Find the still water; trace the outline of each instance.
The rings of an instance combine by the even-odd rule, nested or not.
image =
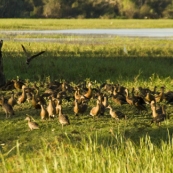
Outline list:
[[[173,37],[173,28],[162,29],[156,28],[158,29],[77,29],[59,30],[15,30],[7,31],[1,30],[0,33],[5,34],[64,34],[83,35],[104,35],[124,36],[137,37]]]

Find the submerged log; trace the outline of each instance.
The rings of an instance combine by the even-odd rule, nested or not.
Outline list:
[[[5,76],[3,72],[3,66],[2,53],[3,40],[1,40],[0,43],[0,87],[4,85],[5,83]]]

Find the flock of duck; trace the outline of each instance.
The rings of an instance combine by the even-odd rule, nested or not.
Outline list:
[[[140,114],[147,113],[150,108],[152,113],[151,118],[151,124],[154,123],[160,125],[162,121],[169,117],[166,113],[166,104],[173,102],[173,91],[165,92],[165,88],[161,86],[160,91],[157,91],[156,87],[152,90],[145,88],[140,87],[136,89],[132,88],[131,92],[125,87],[118,84],[112,84],[104,83],[97,87],[94,86],[93,82],[82,82],[79,84],[73,85],[65,81],[61,82],[56,81],[48,83],[45,83],[41,86],[37,86],[37,84],[33,82],[32,86],[29,86],[20,80],[11,80],[6,83],[0,90],[7,90],[11,92],[11,96],[6,94],[6,95],[1,94],[0,104],[4,112],[5,112],[6,118],[10,118],[14,116],[16,112],[14,110],[15,105],[20,105],[26,103],[30,104],[34,109],[40,109],[40,118],[43,120],[49,120],[58,117],[59,122],[62,126],[70,124],[70,119],[68,115],[64,113],[65,105],[62,105],[66,102],[69,102],[73,108],[73,114],[77,117],[81,115],[88,114],[93,118],[105,115],[105,111],[108,109],[111,117],[116,120],[125,119],[129,116],[121,111],[119,111],[117,105],[127,104],[136,109]],[[39,125],[35,122],[34,122],[30,116],[27,116],[26,119],[28,123],[30,130],[39,129]],[[94,103],[94,106],[90,106]]]
[[[59,121],[62,126],[70,124],[70,120],[68,115],[64,114],[65,105],[63,105],[63,100],[65,100],[72,103],[74,116],[78,116],[81,115],[88,114],[94,118],[100,116],[104,116],[106,109],[108,109],[110,116],[118,121],[121,119],[125,119],[129,117],[124,113],[115,108],[113,104],[118,105],[128,104],[132,107],[136,108],[141,115],[145,110],[147,113],[150,107],[152,113],[151,118],[151,124],[156,123],[160,126],[161,122],[170,117],[166,113],[166,107],[165,105],[173,102],[173,91],[165,92],[165,88],[161,87],[159,93],[155,86],[153,90],[148,89],[150,88],[145,88],[139,87],[138,89],[132,88],[131,92],[129,92],[129,89],[125,87],[118,84],[114,84],[102,83],[99,87],[95,87],[90,80],[88,83],[84,82],[74,85],[72,85],[66,81],[62,82],[58,82],[56,81],[48,83],[44,83],[42,87],[38,86],[34,82],[33,86],[29,86],[25,83],[18,79],[19,80],[15,80],[7,81],[5,85],[1,87],[1,91],[11,91],[11,96],[2,92],[0,99],[0,104],[2,108],[6,115],[6,118],[11,118],[9,117],[15,116],[14,108],[16,104],[20,105],[26,102],[32,105],[34,109],[40,109],[40,118],[43,120],[47,120],[54,119],[57,115]],[[42,51],[36,54],[32,55],[28,53],[23,45],[21,45],[24,52],[26,56],[26,64],[29,65],[32,60],[45,52],[46,51]],[[30,130],[39,129],[39,125],[35,122],[33,122],[31,117],[27,115],[26,119],[28,123]],[[96,104],[92,107],[89,103],[91,102]],[[1,39],[1,48],[2,46],[3,42]],[[148,108],[147,104],[151,106]]]

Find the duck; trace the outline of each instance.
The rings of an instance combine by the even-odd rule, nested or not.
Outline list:
[[[107,103],[108,105],[106,98],[107,100],[106,96],[105,99],[102,93],[99,93],[97,100],[98,99],[100,103],[100,110],[99,114],[103,116],[105,112],[105,108],[107,107]]]
[[[100,85],[100,90],[103,91],[107,92],[108,94],[112,94],[114,88],[113,84],[104,83]]]
[[[152,91],[148,91],[145,96],[144,99],[146,103],[146,104],[150,104],[152,102],[150,101],[155,101],[155,96],[150,92]]]
[[[127,104],[127,102],[124,94],[123,94],[119,92],[117,92],[117,89],[115,85],[114,88],[112,95],[111,93],[112,100],[115,104],[120,105]]]
[[[14,86],[14,82],[10,80],[7,80],[5,84],[1,86],[0,87],[1,90],[3,91],[14,90],[15,89]]]
[[[152,105],[152,115],[153,117],[151,121],[151,125],[153,123],[157,123],[159,127],[161,124],[161,122],[165,120],[166,118],[166,114],[165,105],[162,105],[162,111],[158,111],[160,112],[156,111],[156,105]]]
[[[92,87],[91,89],[92,83],[90,81],[88,84],[88,88],[87,86],[88,90],[86,93],[85,92],[83,96],[87,99],[91,99],[92,95]]]
[[[99,115],[101,106],[100,100],[97,99],[96,102],[96,106],[92,107],[90,111],[90,115],[94,118]]]
[[[113,110],[113,108],[109,105],[106,107],[109,109],[109,113],[113,119],[119,120],[120,119],[125,119],[126,117],[126,115],[120,111]]]
[[[161,87],[161,90],[159,94],[155,95],[155,101],[158,102],[162,102],[165,98],[165,94],[164,93],[165,87]]]
[[[41,105],[37,102],[40,102],[38,101],[36,96],[35,93],[32,93],[32,98],[31,102],[32,106],[36,109],[41,109]]]
[[[60,108],[60,107],[62,103],[62,101],[60,97],[59,99],[57,98],[54,100],[56,113],[58,116]]]
[[[165,96],[166,105],[167,104],[172,104],[173,102],[173,91],[169,91],[164,94]]]
[[[19,91],[20,90],[21,90],[23,85],[25,85],[25,83],[19,80],[17,80],[13,79],[12,81],[15,89]]]
[[[34,87],[36,92],[35,95],[36,100],[40,102],[41,104],[46,105],[46,101],[44,97],[42,97],[44,96],[40,94],[40,92],[39,87],[36,86]]]
[[[83,115],[86,111],[88,106],[87,104],[87,101],[86,100],[82,100],[81,102],[81,100],[79,101],[75,99],[74,103],[76,104],[74,105],[73,110],[75,114],[75,116],[79,116],[77,115],[81,114]]]
[[[39,129],[39,127],[38,123],[34,122],[31,121],[31,117],[29,116],[28,115],[25,119],[27,122],[28,120],[28,126],[30,130],[31,131],[37,129]]]
[[[150,104],[152,112],[152,117],[155,117],[155,112],[153,112],[153,110],[154,108],[157,114],[161,114],[162,112],[162,107],[158,104],[155,103],[157,102],[153,100],[153,102],[152,100]]]
[[[21,45],[24,52],[27,58],[26,60],[26,64],[29,65],[32,60],[36,57],[37,57],[45,52],[46,51],[42,51],[38,53],[31,56],[26,50],[24,46],[22,45]]]
[[[134,105],[134,101],[133,97],[129,97],[129,90],[127,88],[125,89],[126,95],[125,96],[126,100],[129,105]]]
[[[8,100],[8,104],[12,106],[13,108],[17,103],[17,101],[15,97],[14,96],[14,91],[12,91],[11,94],[11,96]]]
[[[26,91],[26,86],[24,84],[22,87],[22,94],[18,97],[17,102],[19,104],[24,103],[25,102],[27,98]]]
[[[42,103],[40,102],[37,103],[40,104],[41,108],[40,113],[41,120],[44,120],[49,118],[47,109],[46,109]]]
[[[49,98],[49,102],[47,107],[47,111],[48,113],[49,119],[52,118],[54,118],[56,113],[56,110],[54,100],[53,102],[51,95]]]
[[[84,101],[83,99],[80,105],[79,103],[79,113],[83,115],[87,110],[88,106],[88,101],[84,99]]]
[[[140,104],[144,104],[145,106],[146,103],[143,97],[139,95],[139,94],[138,92],[135,96],[135,88],[133,87],[131,92],[133,101],[136,102],[138,102]]]
[[[62,126],[62,129],[64,125],[70,125],[70,121],[67,115],[63,114],[62,111],[62,107],[60,104],[59,109],[59,114],[58,118],[59,122]]]
[[[13,115],[15,115],[14,111],[12,106],[6,102],[5,101],[3,94],[1,97],[1,104],[2,108],[4,111],[6,115],[6,118],[9,118]]]
[[[124,95],[125,95],[125,91],[126,87],[119,85],[121,84],[117,84],[115,85],[116,89],[116,92],[121,94]]]
[[[82,96],[83,99],[82,93],[81,95],[80,91],[80,88],[79,87],[75,87],[74,98],[76,100],[80,100]]]
[[[108,106],[108,96],[105,94],[103,94],[103,98],[102,103],[105,108]]]
[[[143,104],[141,104],[141,103],[137,101],[137,102],[134,103],[135,108],[136,108],[141,115],[143,112],[144,111],[148,112],[148,111],[147,107]]]
[[[144,88],[140,86],[139,87],[135,89],[138,91],[138,95],[140,95],[143,99],[149,91],[150,94],[154,94],[153,93],[149,88]]]

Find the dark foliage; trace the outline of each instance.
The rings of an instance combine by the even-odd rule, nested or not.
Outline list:
[[[0,0],[0,18],[41,18],[98,18],[173,18],[172,9],[172,0],[166,0],[162,1],[158,0],[130,0],[126,1],[124,0],[120,1],[116,0],[115,1],[107,0],[109,1],[97,0],[85,0],[87,1],[79,0]]]

